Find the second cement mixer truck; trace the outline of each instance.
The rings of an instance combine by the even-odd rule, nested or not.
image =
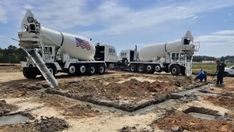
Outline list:
[[[181,75],[179,74],[190,76],[192,73],[192,61],[194,52],[198,50],[199,46],[199,42],[195,42],[193,41],[193,37],[190,31],[187,31],[184,37],[179,41],[168,43],[162,44],[158,44],[147,46],[143,48],[138,52],[136,46],[134,50],[125,50],[121,51],[120,56],[121,61],[123,66],[132,72],[149,73],[160,72],[164,71],[167,72],[171,72],[172,75]]]
[[[94,45],[91,40],[83,37],[66,33],[60,32],[43,27],[41,25],[35,18],[30,10],[28,10],[22,22],[21,31],[18,33],[20,45],[21,48],[24,49],[28,56],[26,61],[21,62],[24,76],[29,79],[36,78],[37,75],[42,74],[51,85],[51,87],[56,87],[58,83],[57,82],[53,75],[59,72],[65,72],[72,75],[77,74],[86,74],[91,75],[96,73],[101,74],[105,73],[107,65],[111,65],[112,61],[117,61],[117,54],[113,46],[105,45]]]

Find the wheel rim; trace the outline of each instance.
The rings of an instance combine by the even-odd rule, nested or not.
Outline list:
[[[90,67],[90,73],[93,74],[95,73],[95,67],[91,66],[93,67]]]
[[[75,74],[76,70],[75,66],[70,66],[69,71],[70,74]]]
[[[133,65],[132,64],[130,69],[132,72],[135,71],[135,66]]]
[[[152,70],[152,66],[148,65],[146,69],[148,70],[146,71],[151,71]]]
[[[49,68],[50,73],[53,74],[54,74],[54,72],[53,68]]]
[[[160,71],[161,67],[160,69],[160,66],[155,66],[155,71],[158,71],[156,72]]]
[[[138,71],[141,72],[143,71],[143,66],[139,66]]]
[[[80,68],[80,72],[83,73],[87,72],[86,71],[86,68],[83,64]]]
[[[99,67],[99,72],[102,73],[104,72],[104,67],[102,66]]]
[[[176,68],[172,68],[172,72],[174,75],[177,71],[177,69]]]

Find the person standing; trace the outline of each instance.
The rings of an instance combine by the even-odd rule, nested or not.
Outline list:
[[[218,86],[222,86],[223,84],[223,78],[225,74],[225,71],[224,73],[226,65],[223,63],[222,63],[218,60],[216,61],[217,65],[217,72],[216,70],[217,78],[216,85]]]

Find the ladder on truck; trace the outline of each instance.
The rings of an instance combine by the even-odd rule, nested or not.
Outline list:
[[[30,58],[34,63],[41,73],[46,80],[49,84],[51,88],[55,88],[58,87],[58,82],[54,76],[49,70],[44,62],[42,58],[38,52],[38,49],[31,50],[29,53],[28,51],[24,49],[24,50]]]

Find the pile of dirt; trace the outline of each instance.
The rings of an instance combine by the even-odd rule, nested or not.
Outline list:
[[[152,124],[152,127],[154,127],[169,131],[182,131],[186,130],[191,131],[203,131],[201,132],[214,131],[234,131],[234,121],[230,121],[212,120],[206,120],[195,118],[192,115],[183,113],[184,112],[174,112],[163,118],[159,119]]]
[[[12,125],[8,125],[0,126],[0,131],[4,131],[13,132],[17,131],[34,132],[54,132],[61,131],[68,128],[69,126],[69,124],[64,120],[54,117],[41,117],[41,119],[40,120],[36,120],[32,122],[21,123]]]
[[[1,89],[0,90],[0,98],[12,97],[15,98],[24,97],[28,97],[40,95],[40,92],[37,91],[43,89],[47,89],[49,88],[49,84],[48,86],[47,82],[43,82],[43,80],[40,82],[37,81],[39,80],[27,80],[23,81],[22,79],[22,81],[4,84],[2,85],[0,84]]]
[[[68,123],[64,120],[54,117],[41,117],[41,119],[39,120],[37,120],[33,122],[35,129],[41,132],[50,132],[61,131],[68,128],[69,127]]]
[[[224,93],[216,97],[209,96],[205,98],[207,99],[205,100],[211,101],[213,103],[227,108],[232,109],[234,108],[234,94],[230,93]]]
[[[165,78],[162,76],[156,77],[152,76],[148,76],[149,80],[141,77],[130,78],[125,80],[121,80],[120,82],[115,82],[109,81],[109,79],[105,77],[103,78],[97,77],[89,79],[88,78],[74,81],[64,81],[60,83],[59,89],[46,89],[46,93],[52,94],[56,94],[67,97],[84,101],[90,102],[94,104],[103,105],[110,107],[114,107],[123,110],[131,112],[145,107],[150,105],[159,103],[168,99],[170,99],[172,93],[193,88],[195,86],[191,87],[191,79],[183,76],[174,77],[176,76],[165,76]],[[124,75],[124,77],[128,76],[130,75]],[[158,78],[154,80],[152,78]],[[143,76],[147,76],[142,74],[141,74]]]
[[[152,127],[145,125],[141,125],[137,124],[133,126],[125,126],[119,131],[122,132],[154,132],[154,129]]]
[[[134,98],[135,101],[140,100],[146,97],[151,97],[164,94],[168,94],[177,90],[178,86],[179,87],[185,86],[190,83],[190,80],[183,77],[183,80],[180,76],[179,78],[173,78],[176,80],[156,80],[152,83],[147,81],[142,82],[138,80],[134,79],[131,79],[122,83],[113,82],[105,83],[107,82],[103,79],[82,80],[74,82],[63,82],[66,83],[62,85],[61,89],[71,94],[77,94],[81,96],[94,97],[104,99],[113,100],[117,100],[125,98]]]
[[[12,111],[17,109],[17,107],[9,104],[7,104],[5,100],[0,100],[0,116],[1,116]]]

